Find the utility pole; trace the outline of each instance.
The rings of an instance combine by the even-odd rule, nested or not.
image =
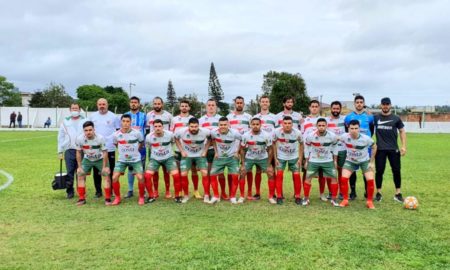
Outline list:
[[[130,82],[129,85],[129,95],[131,98],[132,94],[132,86],[136,86],[136,84]]]

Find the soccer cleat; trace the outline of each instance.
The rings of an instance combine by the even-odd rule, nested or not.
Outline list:
[[[371,209],[375,209],[375,207],[373,203],[373,201],[367,201],[366,204],[367,208]]]
[[[233,204],[237,204],[237,202],[236,198],[230,198],[230,203]]]
[[[342,200],[342,202],[338,205],[341,207],[345,207],[349,206],[349,204],[348,200]]]
[[[175,203],[181,203],[182,201],[181,202],[181,197],[179,196],[177,197],[175,197],[174,200]]]
[[[281,198],[277,198],[276,202],[278,205],[282,205],[283,203],[283,199]]]
[[[115,197],[114,201],[113,201],[112,205],[118,205],[122,202],[121,201],[120,197]]]
[[[220,198],[216,197],[212,197],[210,201],[209,200],[209,204],[214,204],[218,202],[220,202]]]
[[[269,203],[272,204],[277,204],[277,201],[275,199],[271,198],[269,198]]]
[[[110,206],[112,204],[111,199],[105,199],[105,204],[106,206]]]
[[[300,198],[295,198],[295,204],[300,205],[302,204],[302,199]]]
[[[309,198],[304,198],[302,201],[302,205],[305,206],[309,206],[310,205],[310,201]]]
[[[243,204],[245,200],[245,198],[244,197],[240,197],[238,200],[239,205],[240,204]]]
[[[356,192],[351,192],[349,195],[349,199],[353,201],[354,200],[358,197],[357,196]]]
[[[338,199],[341,200],[343,200],[343,196],[342,193],[339,193]]]
[[[183,204],[188,202],[189,200],[189,196],[184,196],[182,200],[181,199],[181,203],[183,203]]]
[[[404,201],[403,197],[401,193],[397,193],[399,194],[395,194],[393,198],[395,202],[396,201],[400,203],[403,203]]]
[[[159,198],[159,192],[155,191],[154,193],[153,191],[152,197],[156,199],[157,198]]]
[[[329,193],[326,198],[327,198],[327,202],[328,201],[332,199],[331,193]]]
[[[209,203],[210,199],[209,195],[205,195],[203,199],[204,204],[205,203]]]
[[[382,197],[383,198],[381,193],[377,192],[375,197],[375,201],[380,202],[382,201]]]
[[[334,199],[331,199],[330,201],[331,205],[335,207],[339,207],[340,206],[338,202]]]
[[[127,199],[133,197],[133,191],[128,191],[126,196],[123,198]]]
[[[200,194],[198,190],[195,190],[193,193],[195,198],[198,199],[202,199],[203,198]]]
[[[67,194],[67,199],[72,199],[74,196],[74,192],[73,191],[69,191]]]
[[[102,196],[102,192],[96,192],[94,196],[96,198],[101,198]]]
[[[81,206],[85,204],[86,204],[86,200],[84,199],[79,199],[76,204],[77,206]]]
[[[229,200],[229,198],[227,194],[226,193],[222,193],[221,195],[221,199],[224,200]]]
[[[156,201],[156,199],[152,197],[148,197],[146,201],[146,203],[152,203]]]
[[[260,194],[257,194],[253,195],[253,200],[260,200],[261,198]]]
[[[325,202],[328,201],[327,196],[324,194],[320,194],[320,200],[325,201]]]
[[[254,200],[254,197],[250,195],[248,197],[247,195],[247,200],[252,201],[250,200]]]
[[[144,205],[145,203],[145,198],[143,197],[139,197],[138,202],[139,205]]]
[[[166,191],[165,196],[166,199],[171,199],[172,197],[171,193],[169,192],[171,191]]]

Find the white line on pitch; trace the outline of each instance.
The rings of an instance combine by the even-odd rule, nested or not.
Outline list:
[[[0,191],[5,189],[9,186],[11,185],[14,180],[13,176],[6,172],[2,170],[0,170],[0,174],[2,174],[7,177],[7,182],[4,184],[0,186]]]
[[[20,141],[24,141],[34,139],[40,138],[51,137],[55,135],[46,135],[46,136],[30,137],[30,138],[14,139],[0,141],[0,143],[11,142]]]

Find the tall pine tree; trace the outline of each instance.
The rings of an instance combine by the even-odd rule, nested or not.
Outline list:
[[[168,85],[167,94],[166,109],[171,112],[173,113],[174,111],[174,109],[177,103],[177,100],[176,93],[171,80],[169,80]]]
[[[229,112],[229,104],[224,102],[223,101],[224,97],[224,93],[221,87],[215,68],[214,63],[211,63],[210,72],[209,84],[208,91],[209,97],[215,100],[216,100],[219,109],[218,113],[221,115],[227,115]]]

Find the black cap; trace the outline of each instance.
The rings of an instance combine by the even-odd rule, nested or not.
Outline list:
[[[381,104],[391,104],[391,101],[389,97],[385,97],[381,99]]]

